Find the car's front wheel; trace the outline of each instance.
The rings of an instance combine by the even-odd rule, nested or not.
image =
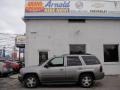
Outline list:
[[[35,75],[29,74],[31,75],[27,75],[24,79],[24,86],[28,88],[33,88],[38,86],[39,84],[39,80],[37,76]]]
[[[91,87],[93,84],[94,80],[91,74],[82,74],[84,75],[80,76],[80,78],[79,82],[82,87],[87,88]]]

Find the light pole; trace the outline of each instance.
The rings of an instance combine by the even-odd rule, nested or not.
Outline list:
[[[5,57],[5,51],[6,53],[5,48],[7,47],[3,47],[3,57]]]

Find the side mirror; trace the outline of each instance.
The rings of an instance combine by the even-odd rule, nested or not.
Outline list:
[[[43,67],[48,68],[49,68],[49,65],[47,64]]]

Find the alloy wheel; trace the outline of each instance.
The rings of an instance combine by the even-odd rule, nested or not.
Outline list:
[[[31,76],[27,76],[24,81],[25,86],[29,88],[32,88],[37,86],[39,81],[38,80],[36,76],[32,75]]]
[[[91,75],[84,75],[83,77],[82,75],[80,82],[82,86],[86,88],[90,87],[93,83],[93,79]]]

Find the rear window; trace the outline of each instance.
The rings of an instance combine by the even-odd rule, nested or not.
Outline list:
[[[100,61],[94,56],[82,56],[83,59],[86,65],[91,65],[100,64]]]

